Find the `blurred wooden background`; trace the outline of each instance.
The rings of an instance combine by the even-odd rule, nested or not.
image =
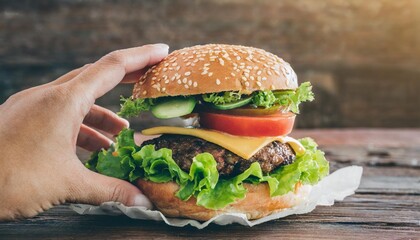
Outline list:
[[[90,0],[84,1],[56,0],[22,1],[0,0],[0,103],[5,101],[11,94],[26,88],[50,81],[72,69],[93,61],[110,51],[149,43],[162,42],[168,43],[173,49],[204,43],[223,43],[249,45],[265,49],[278,55],[290,62],[296,71],[300,81],[311,81],[315,86],[316,102],[305,105],[298,121],[298,127],[420,127],[420,0],[377,0],[373,1],[357,0],[326,0],[322,1],[302,0],[239,0],[177,1],[173,0],[125,1]],[[100,104],[117,111],[119,95],[130,95],[131,86],[121,86],[97,101]]]

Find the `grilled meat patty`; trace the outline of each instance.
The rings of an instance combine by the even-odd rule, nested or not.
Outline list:
[[[143,142],[142,146],[151,144],[155,145],[155,149],[166,148],[171,149],[173,154],[173,158],[180,168],[188,172],[191,166],[194,157],[198,154],[207,152],[213,155],[217,163],[217,168],[221,177],[226,176],[236,175],[246,170],[254,162],[259,162],[263,172],[268,173],[280,166],[289,164],[293,162],[295,158],[295,154],[290,146],[276,141],[269,144],[257,152],[254,156],[247,160],[218,145],[196,137],[184,135],[179,135],[165,134],[157,138]]]

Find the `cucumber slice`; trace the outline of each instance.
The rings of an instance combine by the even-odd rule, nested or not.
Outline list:
[[[196,102],[195,98],[191,97],[172,97],[169,99],[161,102],[151,107],[151,113],[157,118],[161,119],[165,119],[177,117],[189,114],[192,112],[196,104]]]
[[[252,97],[251,96],[239,100],[235,102],[228,103],[220,105],[218,105],[212,104],[213,108],[221,110],[227,110],[236,108],[241,107],[250,103],[251,103],[252,99]]]

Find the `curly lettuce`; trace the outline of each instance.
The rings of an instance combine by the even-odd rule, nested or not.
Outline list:
[[[194,157],[189,172],[183,171],[176,163],[172,157],[172,150],[165,148],[157,149],[152,145],[147,145],[140,148],[134,141],[134,130],[124,129],[118,136],[115,144],[108,149],[93,154],[85,166],[92,170],[108,176],[114,177],[133,182],[140,178],[159,183],[174,181],[180,186],[175,196],[185,201],[194,196],[197,200],[197,205],[210,209],[221,209],[234,202],[245,197],[247,191],[243,183],[257,184],[266,182],[269,186],[271,196],[279,196],[294,190],[295,184],[299,182],[314,185],[329,173],[329,165],[322,151],[318,150],[315,142],[309,138],[299,139],[306,150],[305,154],[296,158],[294,163],[281,167],[269,174],[264,175],[258,162],[252,163],[249,168],[239,175],[226,179],[220,178],[217,169],[217,163],[211,153],[201,153]]]
[[[313,101],[314,99],[314,95],[312,91],[312,85],[308,82],[304,82],[296,90],[274,91],[258,91],[253,93],[253,97],[252,101],[255,106],[260,107],[269,108],[275,105],[284,106],[288,107],[291,112],[298,114],[299,112],[299,106],[302,102]]]
[[[119,112],[117,113],[119,116],[127,118],[132,117],[138,116],[141,112],[149,111],[150,109],[155,103],[154,99],[148,98],[144,99],[140,98],[135,99],[129,98],[125,98],[121,96],[120,100],[121,102],[121,108]]]
[[[241,99],[242,95],[240,92],[236,91],[228,91],[226,92],[213,93],[203,94],[201,96],[203,100],[203,101],[217,105],[220,105],[235,102]]]

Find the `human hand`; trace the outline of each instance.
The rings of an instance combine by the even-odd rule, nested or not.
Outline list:
[[[163,44],[155,44],[112,52],[94,63],[72,71],[50,83],[25,90],[10,97],[4,104],[0,105],[0,184],[1,188],[0,197],[0,220],[8,220],[25,217],[31,217],[55,205],[67,202],[87,203],[96,205],[108,201],[116,201],[128,205],[141,205],[150,207],[150,203],[137,187],[127,182],[98,174],[86,169],[76,155],[76,145],[89,150],[96,150],[102,147],[108,148],[112,141],[94,128],[116,135],[121,129],[128,126],[128,122],[110,111],[94,104],[96,99],[112,89],[120,82],[130,82],[137,80],[146,67],[157,63],[168,54],[168,46]]]

